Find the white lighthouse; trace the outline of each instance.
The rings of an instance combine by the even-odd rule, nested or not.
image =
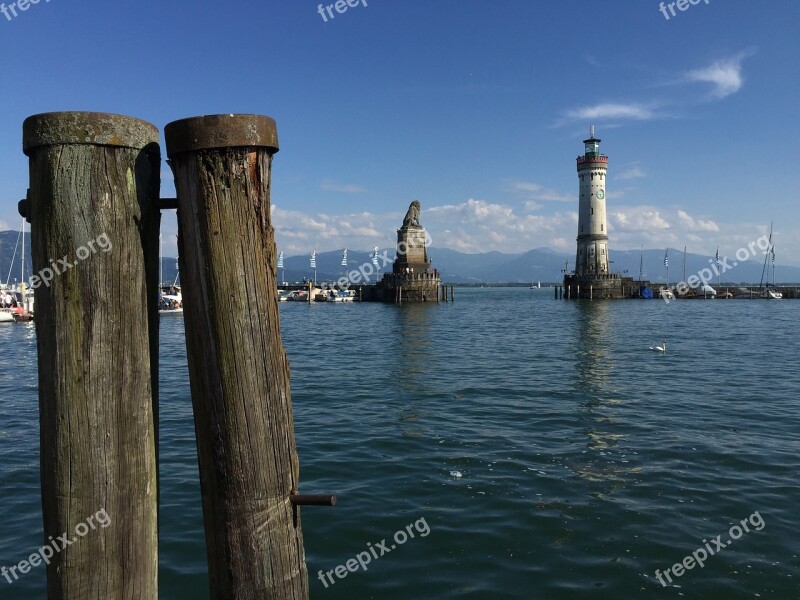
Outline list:
[[[608,157],[600,153],[600,139],[594,137],[594,126],[591,126],[589,139],[584,140],[585,150],[584,155],[577,158],[577,168],[579,180],[579,216],[575,273],[578,277],[601,278],[609,274],[608,239],[606,215],[606,192],[605,188]]]

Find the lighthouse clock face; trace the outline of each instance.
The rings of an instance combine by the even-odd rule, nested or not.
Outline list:
[[[605,194],[603,189],[599,189],[601,190],[598,190],[596,195],[598,199],[604,199]]]

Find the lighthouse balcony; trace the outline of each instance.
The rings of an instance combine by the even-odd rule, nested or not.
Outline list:
[[[605,155],[585,155],[583,156],[577,156],[577,164],[591,163],[595,162],[602,163],[607,163],[609,158]]]

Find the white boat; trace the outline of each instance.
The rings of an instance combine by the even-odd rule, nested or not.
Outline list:
[[[768,288],[764,289],[759,292],[758,297],[762,299],[782,299],[782,293],[768,287]]]
[[[163,286],[160,291],[159,296],[159,314],[175,314],[183,312],[183,306],[182,293],[180,287],[176,285],[171,286]]]
[[[663,287],[659,289],[659,297],[666,300],[674,300],[675,298],[674,293],[669,289],[665,287]]]
[[[308,302],[308,291],[304,290],[295,290],[289,292],[282,301],[299,302]]]
[[[355,291],[350,289],[344,290],[327,289],[314,296],[315,301],[334,302],[353,302],[355,297]]]
[[[695,290],[696,297],[709,298],[715,298],[717,294],[717,291],[709,285],[705,283],[701,283]]]
[[[20,244],[22,249],[20,254],[21,258],[20,282],[10,283],[11,269],[9,272],[9,276],[6,282],[0,286],[0,322],[30,321],[33,319],[34,291],[26,284],[25,247],[25,220],[23,217],[21,230],[15,247],[12,259],[12,269]]]

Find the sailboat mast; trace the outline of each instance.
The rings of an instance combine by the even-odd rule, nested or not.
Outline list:
[[[25,273],[25,220],[23,217],[22,224],[22,252],[21,271],[20,282],[21,286],[21,290],[24,295],[24,286],[23,286],[25,279],[24,275]]]
[[[767,266],[767,262],[769,258],[770,251],[772,247],[772,238],[773,222],[771,222],[770,228],[770,232],[768,242],[768,249],[765,255],[765,260],[764,265],[762,269],[762,274],[760,283],[758,287],[763,289],[764,285],[765,273],[766,275],[767,282],[767,287],[769,286]]]
[[[640,254],[640,263],[639,278],[639,282],[641,286],[643,274],[643,246],[642,246]]]
[[[159,289],[161,288],[163,281],[163,237],[161,233],[159,235]]]
[[[684,249],[683,258],[683,276],[682,281],[685,282],[686,280],[686,254],[687,248],[685,245]]]
[[[770,242],[770,249],[772,265],[772,270],[773,280],[772,285],[774,289],[776,284],[775,277],[775,258],[774,245],[771,241],[772,227],[771,223]],[[23,247],[24,249],[24,244]]]

